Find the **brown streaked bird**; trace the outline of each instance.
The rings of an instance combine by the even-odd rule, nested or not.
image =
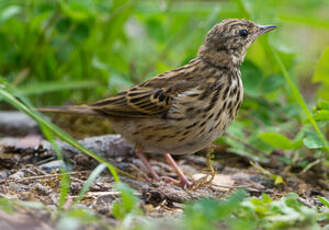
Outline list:
[[[217,24],[207,33],[204,43],[200,48],[196,57],[184,66],[156,76],[145,82],[104,100],[88,105],[73,106],[51,109],[52,108],[39,109],[44,112],[61,112],[104,116],[110,120],[114,130],[135,146],[137,155],[149,170],[156,181],[161,179],[147,161],[144,153],[162,153],[177,173],[180,179],[180,185],[184,187],[191,184],[176,164],[170,154],[176,155],[183,154],[191,154],[207,147],[218,137],[222,134],[236,116],[243,99],[243,88],[239,69],[248,48],[259,36],[276,28],[272,25],[264,26],[258,25],[251,21],[242,19],[227,19]]]

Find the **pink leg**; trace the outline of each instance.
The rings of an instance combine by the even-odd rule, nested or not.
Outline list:
[[[160,177],[158,175],[154,170],[150,164],[145,156],[144,152],[142,151],[136,151],[136,153],[139,158],[150,172],[153,177],[156,181],[160,181]]]
[[[164,154],[164,155],[168,162],[172,167],[175,171],[180,179],[180,181],[178,182],[172,179],[171,180],[172,182],[180,184],[183,188],[192,186],[192,184],[187,178],[176,163],[170,154]]]

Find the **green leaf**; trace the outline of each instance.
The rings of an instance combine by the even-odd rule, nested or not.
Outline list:
[[[91,0],[70,0],[66,2],[65,1],[61,1],[61,4],[62,12],[71,18],[78,21],[84,21],[88,19],[89,19],[92,14],[91,7],[92,5]]]
[[[239,190],[231,196],[225,200],[218,200],[210,198],[205,198],[189,204],[184,208],[184,219],[183,219],[185,227],[184,229],[196,230],[201,229],[207,229],[214,230],[219,228],[215,228],[216,221],[229,219],[233,212],[238,209],[240,204],[244,198],[246,194],[244,190]]]
[[[302,139],[294,140],[293,144],[292,149],[298,149],[302,147],[303,145],[303,139],[301,138]]]
[[[274,179],[274,184],[276,185],[280,184],[284,184],[284,181],[282,177],[283,176],[277,175],[276,176]]]
[[[293,142],[289,139],[283,135],[278,133],[270,132],[266,132],[259,135],[259,138],[265,142],[273,146],[274,147],[281,149],[293,149],[294,147]]]
[[[315,149],[322,148],[324,146],[323,143],[319,137],[315,132],[311,131],[305,131],[305,138],[303,140],[304,145],[308,148],[311,149]]]
[[[329,121],[329,110],[318,110],[320,111],[316,111],[316,112],[313,116],[315,120],[325,121]]]
[[[284,78],[280,75],[273,75],[266,78],[262,81],[261,86],[260,86],[263,93],[270,93],[276,90],[282,86],[284,82]]]
[[[329,110],[329,101],[322,101],[318,102],[318,103],[316,107],[317,109],[322,110]]]
[[[297,227],[297,229],[321,229],[317,223],[317,213],[315,209],[309,208],[305,206],[300,202],[298,200],[298,194],[290,193],[278,200],[273,201],[266,194],[262,199],[254,198],[250,198],[246,200],[241,205],[245,208],[241,210],[241,213],[246,213],[252,216],[257,216],[257,222],[261,225],[254,229],[270,229],[274,230],[285,229],[293,229]]]

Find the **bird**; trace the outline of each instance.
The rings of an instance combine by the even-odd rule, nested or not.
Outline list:
[[[135,146],[136,154],[145,165],[154,179],[158,182],[162,178],[156,173],[146,158],[145,153],[155,153],[162,154],[177,173],[179,180],[170,179],[171,181],[185,188],[191,186],[192,184],[175,162],[171,155],[192,154],[206,148],[217,138],[222,135],[237,115],[243,99],[243,88],[240,69],[248,48],[259,36],[275,29],[276,25],[259,25],[250,20],[242,19],[226,19],[214,25],[206,35],[204,42],[200,47],[195,58],[185,65],[167,72],[157,75],[144,82],[110,97],[91,104],[76,105],[53,108],[40,108],[40,112],[57,112],[101,116],[110,120],[113,129],[130,143]]]

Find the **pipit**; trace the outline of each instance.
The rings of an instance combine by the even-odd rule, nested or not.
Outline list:
[[[45,108],[40,111],[73,113],[89,115],[100,115],[110,120],[114,130],[136,147],[137,156],[141,159],[156,181],[161,179],[153,169],[143,153],[159,153],[163,154],[180,178],[179,184],[184,187],[191,184],[174,161],[170,154],[178,155],[194,153],[209,146],[217,138],[222,134],[236,116],[243,98],[243,88],[239,69],[247,50],[257,37],[276,28],[276,26],[270,25],[264,26],[258,25],[251,21],[242,19],[227,19],[217,24],[207,33],[204,43],[199,49],[197,56],[184,66],[161,74],[116,95],[89,105],[81,105],[58,108]]]

